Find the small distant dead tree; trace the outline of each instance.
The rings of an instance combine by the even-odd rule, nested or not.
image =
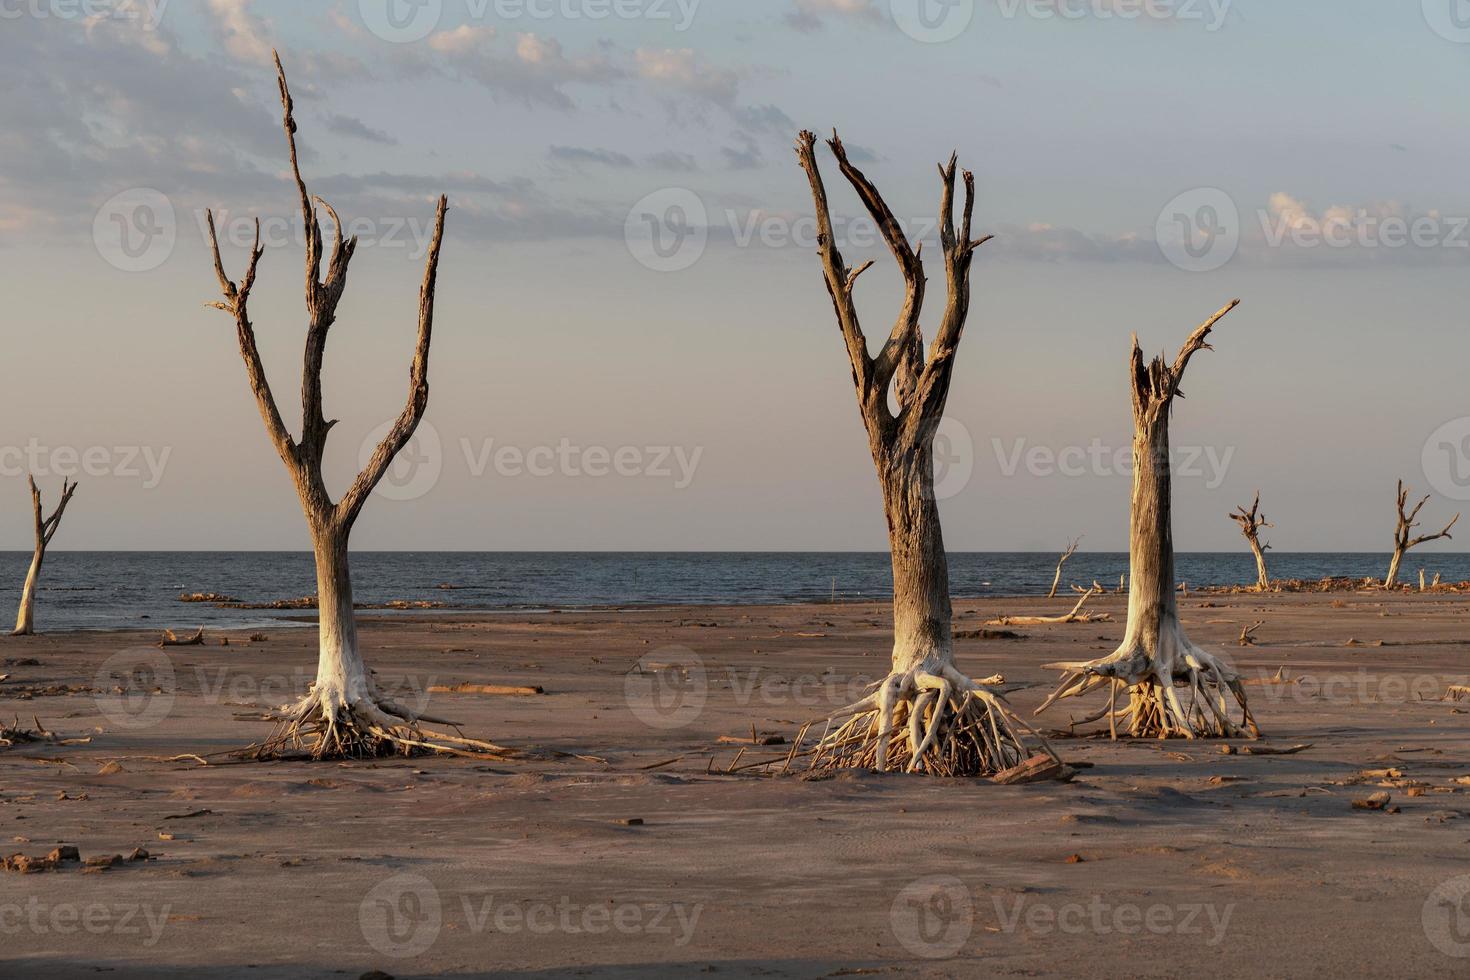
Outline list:
[[[903,275],[906,295],[896,323],[876,357],[870,354],[853,297],[855,283],[872,261],[849,270],[836,244],[825,186],[815,155],[816,136],[802,131],[795,148],[813,195],[818,226],[818,249],[826,284],[847,351],[858,401],[882,490],[890,537],[894,595],[894,640],[890,673],[868,696],[833,715],[812,759],[814,768],[894,768],[946,776],[990,774],[1016,766],[1031,756],[1023,732],[1032,734],[1046,753],[1052,752],[1009,708],[1001,694],[961,674],[954,665],[951,604],[946,558],[934,488],[933,440],[943,413],[970,301],[970,274],[973,255],[991,236],[971,238],[975,190],[973,174],[964,171],[965,199],[959,228],[954,219],[957,156],[938,168],[942,186],[940,232],[948,296],[938,331],[926,355],[919,321],[927,282],[919,250],[913,247],[876,187],[852,164],[838,135],[827,142],[842,172],[874,220]],[[899,408],[896,414],[889,408],[890,391]]]
[[[341,501],[333,503],[325,486],[322,466],[328,434],[335,424],[323,415],[322,368],[327,341],[357,245],[356,236],[343,240],[343,223],[330,204],[309,194],[299,168],[292,100],[280,59],[275,57],[283,123],[306,236],[305,298],[308,317],[302,385],[302,434],[298,440],[287,431],[262,364],[247,306],[264,250],[259,243],[259,223],[244,276],[238,285],[225,274],[211,212],[206,216],[214,266],[225,301],[209,304],[233,316],[248,379],[269,436],[295,483],[313,539],[318,587],[319,629],[318,675],[305,699],[285,709],[285,720],[266,742],[253,748],[256,758],[267,758],[304,745],[316,759],[372,756],[429,749],[454,754],[501,754],[500,747],[422,728],[421,723],[455,724],[411,711],[393,702],[379,689],[359,650],[348,558],[350,532],[365,503],[399,451],[409,442],[424,415],[429,397],[428,372],[437,273],[448,201],[441,195],[419,299],[417,343],[410,372],[407,404]],[[318,206],[333,220],[334,238],[324,277],[321,269],[324,252]]]
[[[1134,434],[1133,451],[1134,473],[1130,523],[1129,616],[1123,644],[1111,655],[1096,661],[1047,665],[1065,672],[1061,684],[1037,711],[1042,711],[1060,699],[1081,696],[1104,686],[1109,689],[1109,704],[1077,725],[1106,717],[1115,737],[1119,720],[1125,723],[1127,733],[1136,737],[1231,737],[1257,733],[1239,677],[1229,665],[1189,641],[1178,619],[1172,536],[1169,417],[1188,363],[1196,351],[1212,349],[1206,341],[1213,327],[1239,304],[1234,300],[1194,331],[1171,366],[1160,356],[1146,365],[1135,335],[1130,360]],[[1239,724],[1231,718],[1225,695],[1232,693],[1244,716]],[[1117,695],[1126,689],[1129,700],[1127,707],[1117,708]]]
[[[1058,590],[1064,565],[1077,552],[1082,536],[1070,542],[1066,550],[1059,558],[1057,563],[1053,582],[1048,594],[1048,598],[1055,598]]]
[[[1421,509],[1431,497],[1427,495],[1410,511],[1406,512],[1408,497],[1410,490],[1401,479],[1398,483],[1397,502],[1397,525],[1395,533],[1395,546],[1390,566],[1384,581],[1384,589],[1391,589],[1395,587],[1403,558],[1408,551],[1422,544],[1440,539],[1452,539],[1450,532],[1462,515],[1458,514],[1438,533],[1413,537],[1411,532],[1420,525],[1415,521]]]
[[[1258,576],[1256,587],[1258,591],[1270,591],[1270,581],[1264,552],[1271,549],[1270,544],[1261,542],[1258,535],[1262,529],[1275,527],[1259,512],[1260,494],[1257,490],[1251,509],[1247,511],[1244,507],[1240,507],[1228,516],[1239,524],[1245,537],[1249,543],[1256,561]]]
[[[77,488],[77,484],[64,479],[61,499],[54,513],[49,517],[43,517],[42,496],[33,477],[28,477],[34,520],[35,542],[32,560],[24,586],[16,623],[12,636],[28,636],[34,634],[34,611],[35,597],[48,546],[59,528],[68,505]]]

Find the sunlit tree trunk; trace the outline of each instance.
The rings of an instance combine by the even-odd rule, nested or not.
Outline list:
[[[24,585],[13,636],[26,636],[35,634],[34,617],[35,599],[48,546],[59,528],[68,505],[77,488],[77,484],[64,480],[62,496],[55,512],[49,517],[44,517],[41,495],[33,477],[29,477],[29,483],[34,519],[35,541],[33,555]]]
[[[1170,412],[1191,355],[1210,346],[1205,341],[1214,325],[1238,305],[1238,300],[1223,308],[1191,335],[1172,367],[1159,358],[1146,365],[1135,336],[1130,360],[1134,429],[1133,454],[1134,472],[1130,516],[1130,568],[1128,622],[1123,642],[1113,654],[1096,661],[1047,665],[1065,671],[1062,683],[1039,710],[1044,710],[1059,699],[1080,696],[1100,688],[1109,690],[1109,702],[1101,711],[1073,723],[1080,724],[1106,717],[1115,736],[1120,720],[1129,735],[1151,737],[1233,736],[1258,733],[1237,674],[1229,665],[1190,642],[1179,621],[1175,588],[1169,431]],[[1233,696],[1243,715],[1239,724],[1231,718],[1227,695]],[[1120,692],[1127,694],[1128,704],[1120,709],[1115,703]]]

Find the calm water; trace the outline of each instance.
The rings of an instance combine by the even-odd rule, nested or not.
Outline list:
[[[856,599],[886,599],[891,588],[888,555],[873,553],[362,553],[352,556],[357,601],[378,604],[396,599],[440,601],[455,609],[503,609],[647,604],[780,603],[830,599]],[[309,553],[142,553],[57,551],[48,556],[36,618],[43,629],[99,629],[133,627],[254,626],[310,613],[220,609],[176,601],[180,592],[216,592],[254,603],[311,595],[316,587]],[[1057,555],[1045,553],[959,553],[950,555],[952,590],[956,597],[1036,594],[1049,588]],[[1329,575],[1382,576],[1388,562],[1386,554],[1270,554],[1273,577],[1318,578]],[[1254,581],[1254,563],[1248,553],[1178,555],[1177,577],[1192,584],[1247,584]],[[1128,566],[1124,553],[1079,553],[1067,564],[1063,587],[1096,579],[1112,587]],[[0,551],[0,616],[12,617],[30,555]],[[1421,564],[1451,581],[1470,580],[1470,554],[1427,552],[1410,558],[1406,574],[1413,578]]]

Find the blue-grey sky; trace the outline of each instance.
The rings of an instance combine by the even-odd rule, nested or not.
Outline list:
[[[57,548],[305,548],[307,541],[293,489],[256,416],[228,317],[203,306],[218,294],[200,228],[204,208],[220,217],[228,269],[240,275],[253,216],[266,218],[267,243],[252,313],[285,418],[299,421],[302,262],[269,51],[279,47],[294,88],[306,179],[362,236],[326,363],[333,488],[346,486],[367,436],[403,405],[426,229],[439,191],[451,197],[431,370],[430,433],[359,522],[358,549],[885,549],[881,506],[841,344],[808,235],[812,201],[790,148],[798,129],[838,130],[915,238],[934,239],[938,162],[954,150],[978,178],[977,226],[998,236],[975,264],[975,296],[950,399],[941,484],[947,544],[954,550],[1055,549],[1082,532],[1091,550],[1126,547],[1129,333],[1170,356],[1195,325],[1234,296],[1245,303],[1218,327],[1215,351],[1195,358],[1174,421],[1176,546],[1186,550],[1232,550],[1243,543],[1225,513],[1260,489],[1278,550],[1387,550],[1396,478],[1433,495],[1425,520],[1447,520],[1470,496],[1467,298],[1470,293],[1470,104],[1470,5],[1446,0],[584,0],[0,0],[0,280],[6,297],[0,425],[0,548],[30,547],[27,467],[53,498],[62,473],[82,472]],[[847,258],[879,260],[858,289],[869,337],[887,335],[900,282],[825,149],[821,156]],[[931,315],[941,306],[942,277],[931,262]]]

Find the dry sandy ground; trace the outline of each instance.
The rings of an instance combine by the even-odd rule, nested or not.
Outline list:
[[[0,705],[63,736],[92,735],[88,745],[21,745],[0,751],[0,828],[5,851],[41,856],[58,843],[76,844],[84,858],[147,848],[153,859],[110,869],[0,875],[0,975],[13,976],[277,977],[387,975],[638,976],[1470,976],[1470,704],[1438,700],[1449,684],[1467,684],[1470,607],[1437,596],[1187,597],[1181,608],[1191,635],[1239,664],[1270,746],[1312,745],[1297,755],[1222,754],[1219,744],[1057,740],[1064,757],[1083,766],[1073,781],[1024,786],[852,773],[824,780],[723,773],[738,749],[716,739],[757,729],[792,736],[801,721],[823,714],[886,665],[887,609],[876,605],[672,609],[367,621],[363,643],[381,678],[412,700],[429,686],[464,682],[543,685],[544,697],[431,694],[432,710],[500,742],[602,758],[497,763],[439,758],[352,764],[203,765],[157,761],[177,753],[217,754],[266,735],[262,712],[303,688],[314,666],[313,631],[277,627],[264,641],[162,651],[138,633],[0,640]],[[1004,671],[1028,714],[1052,679],[1040,664],[1110,651],[1120,623],[1023,628],[1024,639],[962,639],[959,665],[974,677]],[[1071,601],[958,602],[960,630],[1001,612],[1062,612]],[[169,668],[125,699],[115,695],[117,675]],[[1350,803],[1383,789],[1399,812],[1354,810]],[[1239,629],[1260,619],[1259,647],[1237,647]],[[1295,683],[1266,683],[1282,666]],[[1099,604],[1121,618],[1120,597]],[[1066,710],[1042,718],[1065,728]]]

